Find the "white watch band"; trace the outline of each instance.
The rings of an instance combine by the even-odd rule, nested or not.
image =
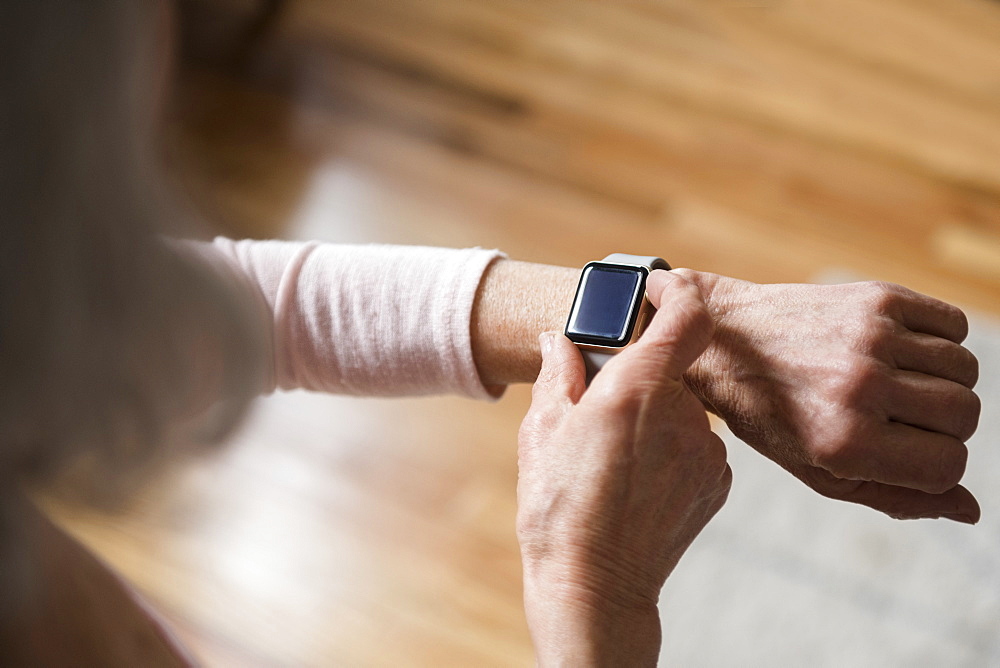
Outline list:
[[[652,256],[642,256],[620,253],[614,253],[605,257],[602,261],[612,263],[629,265],[644,266],[650,269],[661,269],[670,270],[670,265],[660,257]],[[612,353],[607,353],[591,350],[581,350],[585,362],[588,384],[602,367],[616,355]]]
[[[587,384],[589,384],[600,369],[609,361],[614,358],[614,354],[600,352],[589,350],[581,350],[585,363]]]
[[[642,266],[652,269],[662,269],[669,270],[670,266],[664,259],[656,256],[640,256],[621,253],[614,253],[605,257],[602,261],[612,263]]]

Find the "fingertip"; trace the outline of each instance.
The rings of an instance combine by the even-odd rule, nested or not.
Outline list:
[[[691,323],[695,327],[701,325],[714,327],[714,321],[698,285],[671,271],[655,270],[648,276],[646,290],[648,299],[657,310],[672,307],[680,313],[685,313],[696,321],[703,321]]]
[[[553,363],[553,359],[558,353],[557,349],[558,343],[558,338],[562,336],[558,331],[545,331],[540,334],[538,338],[540,351],[542,360],[542,369]]]
[[[646,289],[647,297],[655,308],[659,308],[666,290],[687,285],[693,285],[680,275],[667,270],[657,269],[650,272],[646,282]]]
[[[577,351],[576,345],[565,336],[562,332],[553,330],[544,332],[539,335],[539,344],[543,358],[563,355]]]
[[[686,283],[689,282],[679,274],[671,270],[659,269],[650,270],[649,279],[658,282],[670,283],[679,281]]]
[[[715,323],[697,285],[678,275],[660,270],[651,273],[647,281],[647,296],[657,310],[639,341],[634,347],[639,351],[652,352],[662,359],[664,351],[669,353],[663,361],[662,369],[670,378],[679,378],[708,346],[714,333]]]
[[[951,492],[956,498],[956,509],[948,513],[942,514],[942,517],[955,521],[972,525],[977,524],[981,518],[981,508],[977,499],[968,489],[963,486],[959,485]]]
[[[548,331],[539,334],[539,343],[542,359],[541,367],[535,385],[536,393],[563,395],[575,403],[586,388],[586,373],[583,358],[576,346],[559,331]]]

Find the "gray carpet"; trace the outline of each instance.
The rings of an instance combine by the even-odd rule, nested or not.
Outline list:
[[[687,553],[666,586],[661,601],[664,636],[662,664],[686,666],[1000,666],[1000,427],[1000,321],[974,315],[967,346],[980,358],[982,373],[977,390],[984,404],[979,431],[970,442],[970,461],[964,484],[976,494],[982,506],[982,521],[974,527],[938,520],[897,522],[868,509],[823,499],[724,431],[735,479],[729,502]]]

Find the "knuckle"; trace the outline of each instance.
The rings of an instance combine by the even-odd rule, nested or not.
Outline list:
[[[544,422],[542,416],[543,412],[533,406],[522,420],[519,429],[519,440],[533,437],[540,432]]]
[[[717,481],[722,477],[727,465],[725,452],[719,452],[718,448],[705,448],[701,452],[693,451],[693,448],[688,448],[687,452],[682,452],[681,456],[693,458],[696,457],[701,458],[700,467],[704,473],[705,479],[712,481],[713,488],[717,485]]]
[[[731,468],[728,463],[723,465],[716,483],[716,492],[717,496],[721,497],[721,501],[720,506],[724,503],[732,488],[733,476]]]
[[[949,304],[945,304],[951,312],[950,318],[955,329],[956,333],[956,337],[958,342],[964,341],[969,332],[969,323],[967,315],[959,308]]]
[[[732,470],[727,466],[721,473],[720,477],[715,481],[710,491],[705,497],[702,503],[707,512],[708,519],[715,516],[724,506],[728,499],[732,486]]]
[[[724,471],[722,478],[720,480],[719,486],[721,498],[721,502],[725,503],[732,488],[733,478],[732,470],[728,465]]]
[[[714,332],[715,326],[715,321],[707,306],[701,298],[697,292],[697,300],[691,302],[687,312],[687,328],[689,332],[699,334],[709,339]]]
[[[929,481],[925,491],[934,494],[944,493],[953,488],[961,481],[966,469],[968,457],[968,449],[961,443],[956,441],[952,447],[942,449],[941,458],[939,465]]]
[[[609,425],[617,425],[623,422],[630,422],[637,423],[639,419],[644,403],[635,393],[617,393],[613,395],[610,395],[604,403],[603,412],[604,418]]]
[[[981,401],[977,393],[962,387],[962,391],[957,394],[954,401],[953,414],[956,418],[956,438],[962,441],[966,441],[974,434],[977,429],[982,407]]]
[[[849,448],[850,444],[845,442],[839,438],[818,442],[810,452],[810,458],[813,465],[829,471],[838,477],[844,477],[844,472],[840,469],[845,458],[844,453],[845,446]]]
[[[560,360],[543,364],[532,390],[532,396],[536,397],[544,395],[551,391],[551,388],[559,384],[561,378],[570,370],[571,362],[567,360]]]
[[[961,368],[966,374],[964,384],[971,389],[975,387],[980,377],[980,364],[978,359],[972,352],[965,348],[961,348],[964,352],[965,362],[961,364]]]
[[[544,440],[545,436],[551,432],[558,426],[559,416],[550,408],[541,408],[534,405],[523,418],[518,431],[518,439],[519,449],[523,452],[531,449]]]
[[[960,346],[958,352],[953,355],[951,360],[946,363],[954,379],[959,383],[970,389],[974,388],[978,381],[980,372],[978,359],[970,350]]]
[[[728,469],[728,459],[725,447],[714,434],[710,434],[710,442],[706,444],[702,449],[703,455],[707,469],[717,478],[723,476]]]
[[[836,404],[844,406],[853,406],[864,405],[868,396],[877,391],[882,383],[884,375],[884,368],[873,359],[864,357],[855,357],[841,365],[840,373],[836,374],[829,383],[828,398]]]
[[[728,492],[732,476],[731,470],[728,464],[727,452],[724,444],[718,436],[709,430],[707,423],[699,428],[704,429],[704,437],[684,438],[675,448],[675,455],[689,470],[691,475],[700,482],[703,498],[712,498],[724,489]]]
[[[864,428],[855,421],[848,421],[846,425],[841,420],[837,429],[829,429],[826,435],[815,443],[811,451],[812,464],[829,472],[839,478],[851,478],[857,475],[858,469],[858,462],[865,460],[864,446],[867,441],[867,436]],[[838,424],[838,421],[832,421],[831,424]]]
[[[896,284],[882,281],[870,281],[861,284],[862,303],[877,314],[893,316],[898,314],[901,306],[906,297],[905,288]]]
[[[522,422],[518,431],[518,446],[519,454],[523,454],[530,450],[538,440],[539,435],[542,433],[540,422],[533,414],[529,413]]]
[[[728,487],[720,487],[717,493],[711,499],[708,507],[709,511],[709,518],[714,517],[724,506],[728,499],[730,488]]]
[[[895,332],[890,319],[882,317],[873,317],[869,316],[863,318],[859,324],[852,331],[848,338],[852,349],[863,356],[878,359],[884,359],[890,357],[890,352]]]
[[[595,398],[599,399],[605,410],[613,413],[630,412],[634,409],[637,396],[643,393],[643,389],[650,382],[647,373],[629,374],[617,373],[610,367],[599,374],[601,383],[594,383],[588,391]]]

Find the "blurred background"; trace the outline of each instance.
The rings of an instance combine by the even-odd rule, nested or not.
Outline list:
[[[180,59],[165,146],[182,191],[228,235],[500,248],[516,259],[577,266],[613,251],[659,253],[672,263],[765,283],[887,279],[959,304],[973,315],[970,345],[982,361],[983,426],[973,440],[967,484],[983,503],[983,521],[975,528],[933,522],[897,523],[864,509],[824,500],[725,433],[736,480],[729,503],[686,556],[663,591],[664,662],[682,665],[1000,665],[1000,387],[990,374],[1000,363],[1000,3],[993,0],[508,0],[186,0],[178,6]],[[517,426],[528,404],[529,388],[515,387],[495,406],[457,399],[369,400],[289,393],[264,398],[229,448],[180,471],[164,474],[125,508],[111,513],[51,500],[51,513],[154,600],[208,665],[532,665],[533,657],[521,606],[520,566],[514,531]]]

